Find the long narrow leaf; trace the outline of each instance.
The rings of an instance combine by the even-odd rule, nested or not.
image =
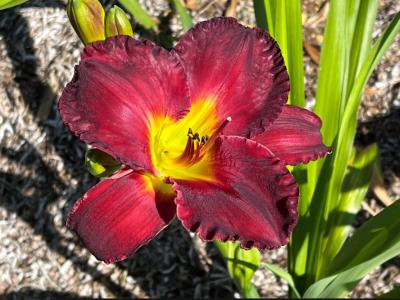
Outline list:
[[[360,227],[350,239],[345,244],[332,263],[332,276],[323,279],[311,285],[304,295],[305,298],[335,298],[347,296],[362,278],[376,267],[388,260],[400,254],[400,224],[400,201],[395,201],[392,205],[383,210],[380,214],[372,218]]]
[[[305,103],[304,94],[304,77],[303,54],[302,24],[301,4],[301,0],[292,0],[286,7],[286,41],[287,39],[286,48],[287,62],[289,73],[291,87],[289,99],[289,103],[298,106],[304,107]]]
[[[350,91],[356,77],[361,68],[363,62],[371,46],[372,34],[379,5],[379,0],[365,0],[360,2],[360,7],[357,19],[356,28],[357,29],[354,33],[351,48],[351,59],[349,63],[349,78],[348,91]]]
[[[287,56],[288,50],[287,43],[288,45],[287,38],[287,28],[286,5],[286,1],[281,1],[269,0],[269,2],[275,2],[274,29],[274,37],[278,43],[285,61],[287,68],[288,66],[288,61]]]
[[[301,298],[300,294],[297,289],[295,285],[294,281],[292,277],[289,273],[277,266],[272,264],[266,263],[264,263],[265,268],[267,269],[287,282],[290,288],[293,290],[295,298]]]
[[[184,31],[188,31],[193,25],[192,19],[190,15],[182,3],[181,0],[172,0],[174,6],[179,15]]]
[[[13,7],[24,3],[28,1],[29,0],[0,0],[0,10],[1,10]]]
[[[341,127],[338,136],[337,143],[332,158],[332,164],[336,167],[329,180],[329,190],[326,196],[329,200],[338,195],[337,188],[341,186],[343,181],[348,159],[350,157],[357,124],[357,112],[361,99],[362,92],[373,70],[378,63],[400,29],[400,13],[398,13],[387,28],[381,35],[370,50],[361,69],[350,95],[343,118]]]
[[[324,215],[319,224],[323,226],[317,225],[320,228],[325,226],[325,230],[319,230],[317,233],[322,236],[328,237],[326,228],[328,217],[337,210],[340,198],[338,197],[343,180],[348,160],[350,156],[354,139],[357,122],[357,111],[361,100],[362,92],[373,70],[378,63],[400,29],[400,14],[397,14],[392,22],[370,50],[355,82],[347,102],[336,141],[334,145],[334,153],[326,160],[328,176],[322,174],[319,179],[319,183],[322,187],[316,195],[325,199],[327,203],[324,209]],[[310,251],[310,260],[313,254],[317,261],[322,260],[324,253],[322,248],[328,244],[326,238],[320,242],[314,238],[314,251]],[[324,269],[317,269],[317,277],[321,278],[324,274],[320,272]],[[322,267],[321,263],[318,267]],[[329,262],[324,263],[329,264]]]
[[[257,291],[251,282],[251,280],[255,272],[258,268],[260,264],[260,254],[258,250],[254,249],[248,250],[244,250],[240,248],[240,244],[237,242],[225,242],[215,241],[214,243],[220,251],[223,256],[227,262],[228,269],[230,274],[238,288],[241,294],[245,298],[259,298]]]
[[[353,162],[348,167],[344,180],[341,193],[340,203],[334,216],[330,221],[332,223],[328,224],[328,230],[326,246],[324,253],[324,262],[331,262],[341,248],[351,229],[355,217],[359,210],[367,192],[372,175],[373,170],[378,154],[378,148],[376,144],[372,144],[356,155]],[[321,272],[324,273],[325,269],[331,264],[327,263],[321,267]]]
[[[151,29],[155,30],[157,28],[157,24],[156,23],[153,19],[141,6],[137,0],[118,0],[119,3],[133,16],[135,20],[141,24],[147,29]]]
[[[321,66],[318,78],[318,82],[315,111],[321,118],[323,122],[323,126],[321,130],[325,143],[329,145],[333,144],[341,123],[346,97],[347,64],[349,57],[349,45],[351,41],[350,37],[354,23],[356,5],[348,5],[352,1],[342,0],[330,1],[330,8],[326,27],[324,35],[324,41],[321,56]],[[309,218],[302,219],[307,223],[305,230],[310,233],[309,245],[307,251],[306,274],[307,272],[307,284],[312,283],[317,276],[318,270],[322,261],[322,247],[324,242],[323,238],[325,233],[328,217],[334,202],[339,201],[328,197],[331,188],[329,179],[334,171],[333,165],[332,154],[326,158],[314,163],[308,165],[308,182],[309,188],[313,191],[315,186],[315,192],[311,195],[302,196],[301,201],[307,203],[302,205],[310,208]],[[348,158],[342,158],[347,162]],[[333,151],[335,154],[335,147]]]
[[[275,19],[275,0],[253,0],[254,9],[255,13],[256,21],[257,26],[264,29],[268,31],[271,36],[274,37],[275,35],[274,27]]]

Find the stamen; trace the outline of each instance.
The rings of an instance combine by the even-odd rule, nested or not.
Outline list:
[[[231,122],[232,118],[228,116],[225,120],[210,137],[204,135],[200,140],[200,136],[197,132],[193,134],[192,128],[189,128],[188,133],[188,138],[186,146],[182,154],[178,157],[174,159],[176,163],[189,166],[194,164],[200,160],[213,145],[215,141],[219,136],[222,132],[225,127]]]
[[[205,145],[202,147],[201,152],[201,156],[203,156],[213,145],[215,141],[219,136],[222,132],[225,127],[232,121],[232,118],[230,116],[225,119],[225,120],[219,127],[211,136]]]
[[[199,142],[200,142],[200,138],[198,133],[196,132],[193,136],[193,140],[195,140]]]

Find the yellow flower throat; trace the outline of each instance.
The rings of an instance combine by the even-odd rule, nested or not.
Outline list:
[[[189,113],[183,119],[176,121],[164,116],[153,118],[150,124],[149,133],[152,163],[157,176],[170,177],[177,179],[215,181],[212,166],[212,147],[216,139],[231,119],[229,117],[221,123],[218,118],[214,100],[199,100],[192,105]]]

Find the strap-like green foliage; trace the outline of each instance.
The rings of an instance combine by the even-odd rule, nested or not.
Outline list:
[[[303,297],[310,298],[329,298],[346,297],[363,277],[375,268],[384,262],[400,254],[400,217],[400,201],[395,201],[392,205],[383,210],[380,214],[372,218],[360,227],[351,238],[348,239],[331,264],[330,276],[316,282],[309,287]]]
[[[0,10],[1,10],[13,7],[24,3],[28,1],[29,0],[0,0]]]
[[[265,268],[272,272],[276,275],[280,277],[285,280],[289,287],[292,289],[294,298],[300,298],[300,293],[298,292],[296,287],[292,276],[291,275],[291,274],[277,266],[272,264],[266,263],[264,263]]]
[[[227,262],[228,269],[230,274],[233,279],[241,294],[245,298],[258,298],[259,296],[254,286],[251,282],[254,273],[258,268],[260,264],[260,254],[258,250],[254,249],[248,250],[244,250],[240,248],[239,242],[225,242],[215,241],[214,243],[220,251],[222,255]]]
[[[191,16],[190,15],[182,3],[181,0],[172,0],[172,2],[175,8],[179,15],[183,29],[185,30],[183,31],[188,31],[193,25]]]
[[[157,25],[155,21],[141,6],[137,0],[118,0],[119,3],[134,17],[135,21],[139,22],[144,28],[149,29],[155,30],[157,27]]]

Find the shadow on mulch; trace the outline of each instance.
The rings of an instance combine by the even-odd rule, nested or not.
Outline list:
[[[373,119],[367,122],[363,122],[359,124],[356,138],[356,142],[364,146],[374,143],[377,143],[379,150],[382,169],[384,174],[388,174],[392,173],[399,177],[400,177],[400,136],[399,132],[400,124],[400,108],[394,108],[388,115],[378,118]],[[398,86],[393,88],[400,89],[400,83]]]
[[[91,275],[92,279],[103,285],[117,297],[133,297],[132,292],[115,283],[110,277],[99,272],[96,267],[89,265],[86,259],[78,256],[67,245],[77,242],[76,238],[68,239],[57,232],[53,217],[48,211],[48,207],[62,196],[62,192],[69,188],[59,176],[57,171],[49,167],[33,145],[26,143],[20,150],[1,148],[1,155],[22,165],[33,166],[41,172],[37,178],[30,178],[10,173],[0,173],[0,184],[6,192],[6,196],[0,202],[7,210],[14,213],[32,227],[35,233],[41,235],[49,248],[72,262],[80,271]],[[202,269],[199,259],[194,250],[190,236],[175,222],[153,241],[138,251],[134,257],[117,264],[121,269],[127,270],[148,295],[160,297],[186,296],[193,297],[233,297],[233,285],[228,274],[223,279],[232,289],[227,289],[218,285],[218,280],[213,279],[213,269],[217,264],[212,263],[209,270]],[[65,171],[80,182],[88,182],[85,168],[73,168],[79,158],[79,153],[84,153],[85,145],[69,133],[60,136],[53,127],[46,125],[46,119],[39,118],[43,110],[43,97],[56,100],[56,95],[52,94],[51,90],[47,83],[42,81],[38,74],[38,65],[33,42],[26,19],[20,14],[17,8],[0,12],[0,18],[7,16],[12,22],[0,28],[0,33],[5,41],[8,55],[12,62],[14,79],[31,114],[36,117],[37,123],[47,134],[57,153],[63,159]],[[53,291],[43,291],[32,288],[6,294],[6,299],[20,299],[35,297],[47,299],[60,298],[76,298],[77,295]],[[151,253],[160,253],[160,247],[167,246],[166,238],[169,234],[174,236],[173,241],[177,244],[178,253],[172,251],[159,256]],[[78,189],[74,190],[68,200],[69,206],[86,191],[86,187],[79,185]],[[43,1],[37,6],[44,7],[65,7],[62,1]],[[48,108],[47,116],[59,120],[53,101]],[[210,256],[221,266],[223,262],[215,247]],[[23,192],[28,181],[32,191],[27,197]],[[36,6],[35,1],[26,3],[24,7]],[[179,263],[192,267],[180,269]],[[68,209],[65,208],[63,212],[64,221]],[[169,19],[163,19],[164,23],[168,23]],[[68,136],[68,140],[63,140],[63,136]],[[96,182],[92,178],[90,186]],[[106,1],[109,6],[112,1]],[[14,41],[24,41],[18,44]]]
[[[0,300],[10,300],[41,299],[45,300],[60,299],[91,299],[89,298],[80,297],[79,295],[71,293],[67,293],[55,291],[50,291],[35,289],[28,288],[24,288],[16,292],[12,292],[4,294],[5,295],[0,295]]]

